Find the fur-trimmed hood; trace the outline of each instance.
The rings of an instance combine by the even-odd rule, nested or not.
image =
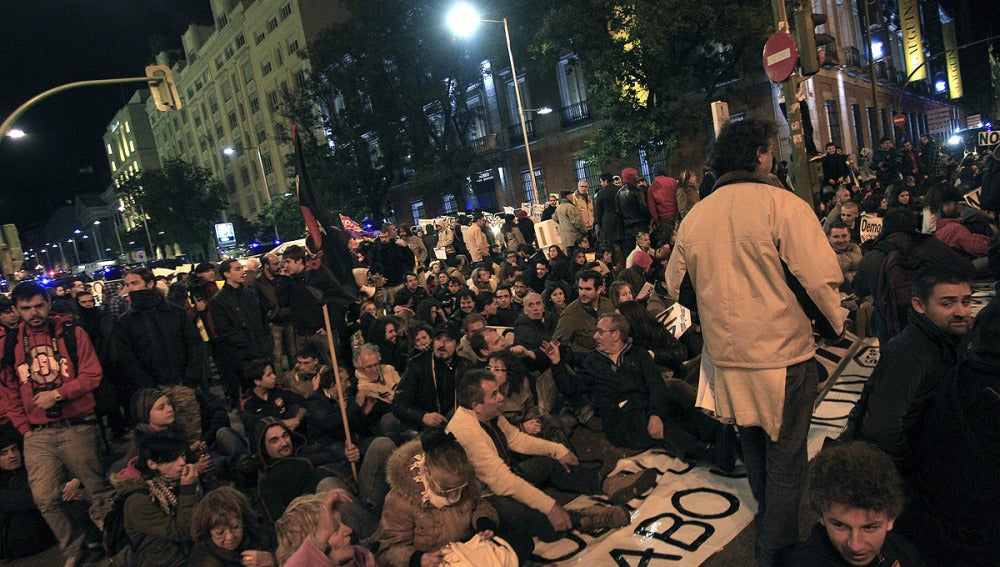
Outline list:
[[[397,490],[401,494],[411,501],[420,505],[430,507],[430,503],[422,503],[423,484],[415,478],[417,472],[411,469],[416,457],[421,456],[424,452],[419,439],[414,439],[402,445],[390,456],[386,468],[387,481],[391,489]],[[462,500],[470,499],[478,499],[481,493],[481,485],[474,477],[463,492]]]

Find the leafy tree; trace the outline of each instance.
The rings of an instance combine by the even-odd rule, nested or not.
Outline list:
[[[583,156],[601,164],[623,159],[634,160],[637,150],[666,154],[684,140],[706,132],[710,122],[709,101],[740,95],[734,84],[759,65],[759,54],[772,21],[770,3],[765,0],[722,0],[707,2],[680,0],[515,0],[517,35],[524,39],[536,69],[551,68],[557,59],[570,52],[577,56],[588,82],[590,111],[604,119]]]
[[[162,169],[144,170],[121,185],[117,191],[126,203],[149,216],[148,222],[151,235],[157,235],[161,230],[169,241],[178,243],[184,250],[199,249],[205,245],[210,249],[213,245],[214,223],[226,205],[226,192],[223,184],[212,177],[211,171],[180,160],[171,160],[164,163]],[[160,243],[154,237],[154,244]]]
[[[390,189],[405,182],[424,194],[452,194],[463,201],[467,177],[482,167],[469,135],[477,113],[467,105],[466,92],[480,80],[478,60],[441,25],[447,5],[443,2],[412,2],[408,0],[345,0],[344,5],[350,17],[327,30],[313,45],[308,58],[316,71],[299,99],[289,102],[289,111],[309,135],[303,137],[304,144],[313,146],[306,152],[324,155],[313,155],[317,169],[337,172],[328,189],[335,193],[333,210],[353,211],[358,217],[382,218]],[[312,132],[323,129],[331,142],[326,148],[316,142]],[[313,120],[317,103],[323,109],[320,121]],[[314,184],[318,180],[311,169]],[[319,187],[326,187],[321,177]]]

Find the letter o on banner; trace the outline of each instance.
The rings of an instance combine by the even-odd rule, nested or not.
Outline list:
[[[712,488],[704,487],[699,487],[675,492],[672,497],[671,501],[676,510],[692,518],[705,519],[719,519],[730,516],[738,511],[740,507],[740,500],[733,494]],[[717,513],[707,513],[695,512],[682,505],[682,501],[685,497],[700,493],[704,493],[717,495],[728,502],[728,508],[721,512]]]

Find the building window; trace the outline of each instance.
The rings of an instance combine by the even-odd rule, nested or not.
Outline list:
[[[865,141],[863,131],[863,125],[860,107],[857,103],[851,105],[853,126],[856,139],[855,150],[857,153],[861,148],[865,147]]]
[[[599,185],[600,175],[601,171],[597,166],[589,163],[585,160],[579,159],[574,159],[574,169],[576,173],[576,177],[577,181],[587,181],[592,193],[596,192],[596,189]]]
[[[235,52],[234,48],[231,46],[226,46],[224,50],[225,58],[228,60],[232,58]]]
[[[250,96],[249,100],[250,110],[251,114],[256,114],[260,110],[259,99],[255,93]]]
[[[288,43],[287,48],[287,54],[291,55],[295,54],[299,49],[299,44],[297,39],[293,39]]]
[[[279,140],[284,140],[288,139],[287,132],[284,125],[280,123],[275,123],[274,128],[275,138]]]
[[[458,208],[457,200],[454,194],[446,194],[443,198],[443,208],[445,214],[451,214],[457,212]]]
[[[873,107],[866,107],[866,112],[868,120],[869,139],[873,150],[878,144],[878,127],[876,111]]]
[[[274,169],[271,159],[270,155],[266,153],[261,155],[261,159],[263,166],[263,170],[265,174],[269,174],[273,173]]]
[[[257,139],[258,143],[262,144],[266,139],[267,137],[265,128],[262,126],[258,128],[257,135]]]
[[[295,77],[295,81],[297,86],[301,87],[306,81],[308,76],[306,70],[303,69],[296,72]]]
[[[225,62],[224,56],[220,54],[220,55],[216,57],[215,62],[215,66],[217,70],[221,70]]]
[[[261,67],[263,76],[266,76],[270,74],[272,70],[272,64],[270,60],[263,62]]]
[[[235,45],[237,49],[238,49],[245,45],[246,41],[245,39],[245,35],[241,33],[235,38]]]
[[[530,202],[537,202],[536,194],[544,194],[545,190],[545,185],[541,170],[540,168],[536,168],[534,177],[538,184],[538,192],[535,188],[532,181],[532,177],[527,169],[523,170],[521,174],[522,179],[522,183],[524,187],[524,193],[525,201]]]
[[[842,146],[841,126],[836,101],[830,100],[826,100],[825,104],[828,122],[829,132],[829,140],[838,146]]]
[[[287,4],[283,5],[280,11],[281,17],[283,19],[287,17],[291,14],[292,10],[290,3],[285,3]]]
[[[565,57],[557,65],[557,76],[562,106],[560,113],[561,122],[565,126],[581,120],[587,119],[590,115],[587,103],[587,88],[581,64],[575,57]]]
[[[267,26],[267,31],[272,31],[276,29],[278,25],[278,21],[276,17],[273,17],[268,21]]]
[[[882,130],[885,136],[889,136],[889,133],[892,131],[889,119],[889,112],[884,108],[879,109],[880,119]]]
[[[227,14],[223,13],[218,16],[217,20],[218,24],[218,29],[221,30],[225,28],[228,22]]]
[[[215,130],[217,139],[221,139],[220,140],[224,138],[224,132],[223,128],[221,124],[216,124],[215,126]]]
[[[229,125],[231,129],[237,129],[239,122],[238,124],[237,116],[235,112],[229,112],[228,117],[229,121]]]
[[[411,210],[413,221],[414,226],[418,225],[420,220],[426,217],[424,202],[421,200],[411,202]]]
[[[268,108],[272,111],[276,110],[279,104],[279,99],[278,95],[276,91],[271,91],[267,93]]]
[[[261,31],[258,31],[255,35],[255,44],[258,45],[262,42],[263,42],[266,36],[265,32]]]
[[[231,194],[235,193],[236,189],[235,177],[231,174],[227,174],[225,183],[228,193]]]
[[[245,185],[249,185],[251,181],[250,174],[248,168],[244,166],[240,166],[240,171],[244,186]]]

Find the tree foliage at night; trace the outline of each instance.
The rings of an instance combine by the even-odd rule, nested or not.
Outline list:
[[[320,180],[310,171],[314,183],[333,194],[328,202],[333,210],[369,214],[375,220],[383,215],[390,190],[404,181],[424,195],[453,194],[462,202],[467,177],[479,168],[477,154],[468,137],[476,114],[467,103],[466,91],[480,79],[478,62],[470,58],[464,44],[456,40],[441,24],[447,3],[400,0],[345,0],[350,17],[325,31],[310,48],[309,57],[314,73],[298,100],[289,101],[289,113],[303,128],[303,141],[311,169],[315,164]],[[314,132],[324,131],[332,143],[328,146],[318,143]],[[314,118],[317,105],[322,109],[319,121]]]
[[[213,244],[214,225],[227,203],[225,186],[212,176],[211,170],[198,167],[181,160],[171,160],[164,163],[162,169],[141,170],[139,174],[124,182],[117,190],[120,197],[135,209],[144,211],[149,216],[149,227],[154,244],[161,244],[156,237],[161,231],[169,236],[170,241],[180,244],[186,251]]]
[[[628,1],[616,0],[516,0],[518,32],[528,43],[526,53],[532,57],[537,69],[551,68],[560,57],[570,52],[577,56],[588,82],[590,110],[604,119],[585,156],[600,164],[620,159],[634,160],[637,149],[650,153],[667,152],[696,132],[705,132],[711,121],[709,102],[725,97],[728,89],[750,69],[759,66],[759,54],[772,23],[770,3],[763,0],[723,0],[708,2],[691,2],[687,0]]]

